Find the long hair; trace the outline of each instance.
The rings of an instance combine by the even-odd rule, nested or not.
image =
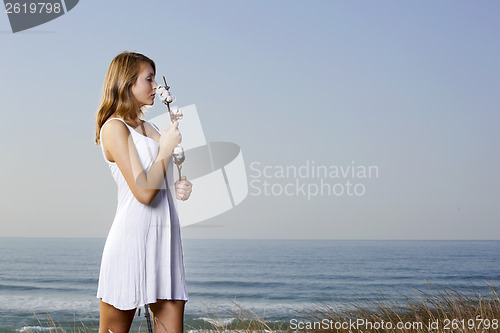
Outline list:
[[[153,69],[153,73],[156,74],[156,70],[155,63],[150,59],[142,54],[131,52],[122,52],[113,59],[109,67],[104,81],[101,102],[96,115],[96,132],[95,141],[96,145],[100,145],[100,131],[102,126],[112,114],[124,118],[130,117],[134,118],[137,114],[142,115],[143,113],[132,94],[131,88],[137,80],[141,63],[145,62],[150,64]]]

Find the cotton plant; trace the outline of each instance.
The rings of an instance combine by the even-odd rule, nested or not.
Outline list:
[[[165,86],[160,85],[156,88],[156,92],[162,102],[167,106],[171,121],[182,121],[183,117],[182,109],[176,106],[170,106],[170,103],[175,102],[176,99],[174,95],[171,94],[170,89],[166,82],[165,77],[163,77]],[[185,160],[185,156],[183,147],[179,144],[174,148],[173,152],[174,162],[177,167],[179,175],[179,179],[181,179],[181,172],[182,164]]]

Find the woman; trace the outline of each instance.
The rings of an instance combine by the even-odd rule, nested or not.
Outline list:
[[[110,65],[104,82],[102,100],[96,116],[96,145],[101,144],[103,155],[118,186],[118,203],[116,213],[103,252],[97,295],[100,300],[100,333],[120,333],[129,331],[137,307],[148,304],[153,315],[155,332],[183,332],[184,304],[188,299],[185,281],[185,274],[179,221],[167,180],[172,170],[171,158],[173,150],[182,140],[175,121],[160,133],[157,127],[139,118],[143,115],[141,107],[154,104],[156,86],[154,61],[141,54],[124,52],[114,58]],[[183,177],[175,185],[176,199],[188,200],[193,185]]]

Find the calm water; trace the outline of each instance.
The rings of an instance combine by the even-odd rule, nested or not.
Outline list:
[[[498,287],[500,280],[500,241],[307,241],[285,240],[184,240],[184,252],[189,298],[186,308],[186,323],[190,325],[204,320],[209,312],[220,311],[221,307],[230,308],[233,301],[271,319],[290,318],[303,308],[321,302],[343,305],[359,301],[363,298],[376,299],[381,293],[396,300],[415,296],[416,290],[428,290],[427,282],[436,287],[470,290],[471,283],[487,294],[487,283]],[[56,239],[0,238],[0,331],[7,332],[22,329],[25,325],[38,327],[34,312],[44,324],[48,314],[59,322],[83,322],[90,327],[98,325],[99,301],[95,296],[101,255],[105,239]],[[133,322],[136,329],[145,320],[142,315]],[[221,312],[222,320],[228,315]]]

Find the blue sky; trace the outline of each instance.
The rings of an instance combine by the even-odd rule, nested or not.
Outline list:
[[[124,49],[144,53],[156,61],[158,74],[166,75],[180,105],[196,104],[208,141],[231,141],[240,145],[250,177],[250,163],[275,167],[300,166],[309,161],[326,166],[377,165],[380,177],[361,180],[366,189],[365,195],[355,197],[318,195],[309,200],[299,195],[251,195],[233,210],[183,230],[185,238],[316,238],[339,239],[500,239],[499,208],[500,169],[499,130],[500,46],[498,42],[500,5],[497,1],[278,1],[81,1],[73,10],[59,18],[27,31],[12,35],[6,14],[0,15],[1,62],[0,107],[3,116],[2,147],[2,227],[1,236],[106,237],[116,206],[116,188],[99,149],[93,143],[95,109],[98,105],[105,72],[112,58]],[[165,110],[157,104],[146,117],[150,119]],[[293,183],[294,179],[271,179],[277,184]],[[318,179],[305,179],[305,183],[316,183]]]

